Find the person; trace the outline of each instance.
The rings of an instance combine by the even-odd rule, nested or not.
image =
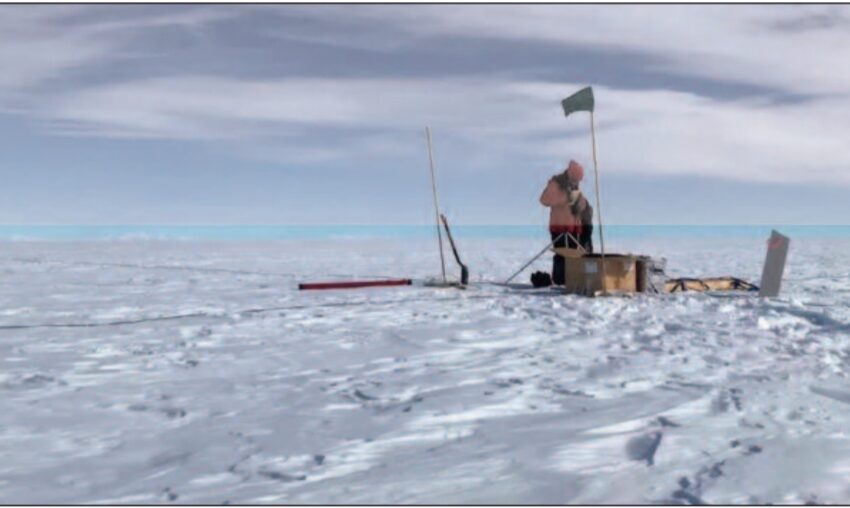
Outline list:
[[[593,229],[592,218],[593,213],[592,208],[579,189],[579,185],[584,175],[584,167],[574,160],[570,160],[569,164],[563,172],[552,177],[540,197],[540,203],[550,209],[549,231],[555,247],[583,248],[587,253],[593,252],[592,239],[592,233]],[[553,255],[552,284],[563,285],[565,281],[564,259],[561,255]]]

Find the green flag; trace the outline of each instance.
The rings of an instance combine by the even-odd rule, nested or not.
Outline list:
[[[592,112],[594,109],[594,99],[592,87],[588,86],[563,100],[562,105],[564,110],[565,116],[569,116],[572,113],[579,111],[587,111]]]

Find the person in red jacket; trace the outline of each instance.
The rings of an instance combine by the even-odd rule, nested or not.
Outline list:
[[[549,231],[553,241],[563,233],[566,234],[554,243],[556,247],[582,248],[587,252],[592,252],[592,208],[579,189],[579,185],[584,175],[584,169],[582,165],[572,159],[563,173],[551,177],[540,198],[540,203],[550,209]],[[564,284],[564,258],[556,254],[553,258],[552,283],[560,285]]]

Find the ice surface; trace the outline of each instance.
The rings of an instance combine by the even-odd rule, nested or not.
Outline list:
[[[368,240],[232,242],[169,241],[3,242],[0,249],[0,503],[756,503],[850,503],[850,379],[850,241],[838,238],[794,240],[780,299],[686,294],[628,298],[589,299],[480,284],[505,278],[543,246],[522,239],[485,241],[459,238],[459,248],[477,284],[467,290],[412,287],[298,293],[296,282],[363,277],[432,277],[440,271],[432,240]],[[610,248],[667,257],[670,276],[737,275],[757,282],[766,248],[762,239],[642,239],[613,242]],[[542,259],[531,270],[548,268]]]

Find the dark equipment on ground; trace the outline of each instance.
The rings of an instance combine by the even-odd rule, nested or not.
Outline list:
[[[461,261],[445,215],[439,214],[444,227],[454,256],[456,261],[460,266],[461,270],[460,283],[461,286],[466,286],[468,283],[468,279],[469,275],[467,266]]]

